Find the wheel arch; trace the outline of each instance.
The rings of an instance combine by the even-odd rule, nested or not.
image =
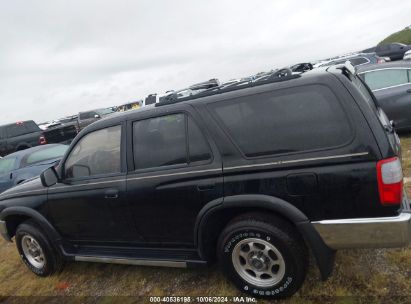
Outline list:
[[[29,220],[33,220],[42,230],[49,237],[51,241],[61,241],[61,236],[57,231],[49,222],[44,216],[35,210],[27,207],[17,206],[5,208],[0,214],[0,220],[5,221],[7,229],[7,234],[10,240],[14,236],[18,226],[25,221]]]
[[[304,239],[307,245],[311,250],[316,260],[323,279],[327,278],[331,275],[334,263],[335,251],[329,248],[324,242],[307,217],[301,211],[291,204],[279,198],[265,195],[256,194],[254,195],[239,195],[222,198],[212,201],[203,207],[198,216],[195,227],[195,243],[201,258],[209,261],[213,261],[215,254],[216,243],[219,235],[228,222],[235,217],[243,213],[254,212],[270,213],[282,218],[294,226]]]

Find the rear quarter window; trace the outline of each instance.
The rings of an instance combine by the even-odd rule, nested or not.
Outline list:
[[[349,121],[341,105],[334,94],[328,87],[321,85],[309,85],[253,95],[226,101],[209,104],[210,110],[219,123],[223,127],[246,157],[256,157],[276,154],[304,152],[320,149],[326,149],[343,145],[349,142],[353,136]]]

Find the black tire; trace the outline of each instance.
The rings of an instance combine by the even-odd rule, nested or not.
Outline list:
[[[298,291],[304,282],[308,266],[308,251],[303,239],[293,226],[286,221],[276,216],[269,216],[258,213],[249,213],[241,216],[231,221],[222,232],[219,238],[217,248],[217,255],[224,274],[242,291],[255,297],[269,299],[280,299],[288,297]],[[252,276],[256,276],[257,283],[253,282]],[[261,270],[269,274],[255,272]],[[266,255],[261,252],[266,249]],[[247,257],[247,262],[243,255]],[[273,264],[278,263],[278,267]],[[259,268],[254,268],[255,264]]]
[[[29,269],[35,274],[42,277],[46,277],[51,275],[56,272],[61,270],[63,266],[63,260],[61,256],[51,245],[49,241],[46,236],[34,221],[29,220],[19,225],[16,232],[15,236],[16,244],[17,248],[22,260]],[[41,263],[44,265],[34,265],[32,261],[26,253],[28,249],[24,250],[23,248],[28,246],[23,244],[24,241],[34,239],[34,248],[38,245],[41,249],[42,254],[44,263]],[[39,253],[38,249],[36,252]]]

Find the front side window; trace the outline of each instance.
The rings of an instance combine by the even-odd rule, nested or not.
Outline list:
[[[136,170],[143,169],[179,165],[198,164],[211,161],[211,152],[208,144],[206,140],[198,127],[192,119],[184,114],[175,114],[138,121],[133,124],[133,146],[134,162]]]
[[[71,152],[65,164],[65,178],[77,178],[101,175],[104,174],[112,174],[121,172],[121,156],[120,152],[121,148],[121,126],[114,126],[87,134],[78,142]]]
[[[374,90],[386,88],[394,86],[399,85],[405,84],[409,82],[408,74],[406,69],[386,69],[384,70],[372,71],[364,73],[364,79],[367,84],[371,90]]]
[[[2,175],[8,173],[13,170],[16,169],[16,158],[8,157],[6,158],[4,158],[0,159],[0,175]]]
[[[298,87],[242,97],[228,101],[223,101],[210,104],[211,111],[246,157],[254,157],[287,153],[293,153],[335,147],[347,143],[352,137],[351,129],[345,113],[336,97],[328,87],[317,85]]]

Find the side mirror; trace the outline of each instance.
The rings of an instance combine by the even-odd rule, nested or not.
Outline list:
[[[73,176],[78,177],[87,177],[91,175],[91,171],[89,167],[84,165],[82,165],[76,164],[72,166],[72,172]]]
[[[100,115],[96,114],[95,113],[94,118],[100,118]]]
[[[50,187],[58,183],[58,175],[54,167],[50,167],[41,173],[40,178],[43,186],[46,187]]]

